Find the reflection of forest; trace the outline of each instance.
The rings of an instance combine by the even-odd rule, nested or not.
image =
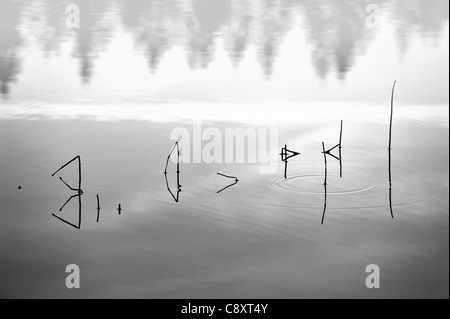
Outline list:
[[[80,76],[84,84],[88,83],[93,75],[95,59],[111,38],[117,26],[111,17],[118,16],[127,32],[132,33],[137,47],[143,48],[151,71],[156,71],[159,63],[166,52],[175,45],[184,47],[190,68],[207,68],[214,58],[216,38],[223,38],[227,52],[234,66],[238,66],[250,45],[257,48],[257,58],[267,79],[272,74],[281,42],[300,14],[302,25],[313,48],[312,57],[318,76],[325,79],[332,70],[343,78],[352,67],[356,56],[362,53],[376,31],[365,28],[367,4],[377,3],[386,9],[388,17],[395,27],[400,51],[407,52],[411,35],[417,33],[434,40],[438,38],[448,17],[448,0],[398,0],[394,1],[378,0],[354,0],[340,1],[318,0],[118,0],[111,1],[103,0],[42,0],[38,1],[24,0],[1,0],[0,5],[0,79],[2,95],[7,95],[21,68],[19,51],[23,45],[20,29],[26,27],[40,42],[43,52],[48,55],[58,52],[61,42],[73,38],[77,41],[73,54],[80,62]],[[70,3],[78,4],[81,9],[81,30],[68,30],[65,26],[65,7]]]
[[[7,97],[10,90],[10,83],[16,80],[16,78],[21,69],[21,62],[18,56],[19,47],[21,46],[22,42],[21,36],[16,28],[20,22],[20,8],[18,4],[10,1],[1,1],[0,4],[0,91],[3,96]]]

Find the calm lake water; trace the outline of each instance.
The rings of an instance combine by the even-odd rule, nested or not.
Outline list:
[[[251,0],[55,1],[0,1],[0,298],[15,298],[436,298],[449,298],[449,61],[448,0],[369,1]],[[229,129],[277,131],[276,145],[267,143],[265,150],[273,155],[276,171],[261,175],[262,163],[181,163],[179,203],[168,192],[163,172],[169,152],[176,141],[170,138],[174,130],[186,129],[194,140],[196,125],[224,133]],[[52,173],[79,154],[82,166],[81,229],[75,229],[51,214],[78,225],[79,198],[72,199],[60,213],[60,208],[73,193],[58,178],[75,188],[78,183],[78,165],[74,162],[52,178]],[[339,142],[340,122],[344,121],[341,159],[343,175],[340,179],[340,162],[328,155],[328,177],[325,189],[322,141],[329,149]],[[390,193],[388,149],[391,89],[395,79],[397,83],[392,137]],[[81,269],[81,289],[67,290],[65,268],[76,263]],[[65,7],[74,2],[81,10],[81,29],[67,29]],[[381,271],[381,289],[369,290],[366,286],[366,265],[377,264]],[[302,154],[289,160],[287,180],[278,154],[285,145]],[[369,3],[380,7],[374,28],[367,24]],[[175,165],[169,161],[168,182],[176,194]],[[217,195],[218,191],[233,182],[216,173],[236,176],[240,182]],[[101,209],[97,224],[97,194]],[[235,149],[236,156],[248,151]]]

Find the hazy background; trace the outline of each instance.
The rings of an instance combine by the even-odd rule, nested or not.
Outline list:
[[[132,297],[145,298],[302,298],[306,297],[375,298],[449,298],[448,136],[449,74],[448,0],[363,1],[251,0],[135,0],[121,1],[1,0],[0,11],[0,298]],[[282,164],[274,175],[259,175],[259,165],[182,165],[180,203],[175,203],[167,191],[163,173],[165,160],[174,142],[169,140],[172,130],[180,127],[192,130],[192,120],[201,121],[204,128],[278,128],[280,149],[285,143],[303,154],[289,164],[290,179],[284,181]],[[81,155],[83,169],[82,228],[78,231],[52,217],[72,193],[51,173],[76,155]],[[340,120],[344,120],[343,179],[338,178],[339,164],[330,158],[326,219],[321,226],[324,203],[322,140],[331,147],[338,142]],[[394,220],[389,213],[388,144],[391,86],[398,79],[394,123],[392,159]],[[81,267],[81,289],[70,291],[65,286],[65,266],[74,263]],[[377,263],[381,269],[381,290],[368,290],[365,286],[365,266]],[[73,2],[81,8],[81,29],[71,30],[65,27],[65,7]],[[366,26],[368,4],[380,4],[381,12],[377,29]],[[240,183],[217,196],[216,192],[229,182],[215,175],[218,171],[239,177]],[[77,223],[78,208],[75,199],[58,215]],[[77,183],[77,166],[68,167],[60,175],[73,186]],[[101,202],[100,223],[96,223],[97,193]],[[119,202],[125,211],[118,217]]]

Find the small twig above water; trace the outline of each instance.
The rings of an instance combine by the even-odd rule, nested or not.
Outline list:
[[[219,194],[227,189],[232,187],[236,185],[237,183],[238,185],[239,179],[237,177],[226,175],[221,173],[217,173],[217,175],[230,179],[234,179],[235,181],[235,182],[225,187],[217,192],[217,194]]]

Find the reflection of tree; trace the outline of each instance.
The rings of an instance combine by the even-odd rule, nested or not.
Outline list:
[[[247,50],[251,35],[251,26],[254,21],[254,17],[251,11],[251,7],[247,1],[235,0],[231,0],[230,20],[225,34],[226,40],[226,48],[234,66],[237,67],[244,56],[246,51]]]
[[[192,0],[192,9],[187,12],[186,28],[186,32],[188,51],[188,60],[190,67],[194,69],[199,68],[207,68],[212,60],[215,49],[215,36],[225,24],[229,14],[230,4],[230,0]]]
[[[130,29],[135,30],[141,25],[142,21],[149,7],[153,1],[151,0],[146,1],[138,0],[121,0],[121,15],[122,21],[125,27]]]
[[[81,28],[72,30],[76,36],[77,42],[76,50],[74,54],[80,61],[80,75],[82,80],[85,84],[89,83],[92,77],[94,65],[94,60],[97,56],[97,55],[106,45],[111,37],[112,31],[112,27],[108,18],[108,13],[110,13],[110,3],[106,0],[88,1],[90,0],[78,0],[71,2],[80,6],[81,14]]]
[[[21,19],[20,8],[17,3],[9,0],[0,1],[0,92],[2,96],[6,98],[10,92],[10,84],[16,80],[18,75],[21,71],[21,61],[18,55],[19,49],[22,43],[22,40],[19,31],[20,17]]]
[[[147,2],[144,7],[140,1],[125,2],[124,7],[127,13],[123,18],[127,23],[129,27],[133,28],[136,35],[135,37],[138,45],[144,47],[145,54],[149,62],[149,66],[152,72],[156,71],[163,57],[180,38],[180,32],[182,29],[182,25],[183,14],[181,10],[182,4],[182,0],[154,0]],[[132,23],[132,16],[138,18],[139,24]]]
[[[172,47],[181,46],[186,49],[188,63],[192,69],[207,68],[213,60],[216,47],[216,38],[222,36],[226,50],[234,66],[238,66],[250,46],[254,46],[257,51],[257,58],[267,78],[271,78],[282,41],[299,11],[304,13],[303,25],[305,33],[312,45],[312,61],[319,77],[326,78],[330,72],[336,72],[342,79],[351,70],[357,56],[362,54],[376,31],[366,28],[367,4],[381,4],[383,12],[393,20],[401,50],[406,53],[412,35],[419,33],[428,39],[436,40],[440,37],[444,24],[448,19],[449,2],[445,0],[342,0],[337,1],[325,0],[115,0],[111,1],[105,0],[0,0],[0,81],[2,94],[6,95],[21,69],[21,63],[18,52],[22,42],[18,27],[23,24],[28,27],[26,34],[38,39],[42,49],[48,55],[59,50],[60,44],[71,36],[75,38],[74,56],[79,59],[81,80],[87,84],[92,77],[95,59],[112,36],[115,10],[120,10],[119,14],[126,31],[132,33],[137,47],[142,48],[152,72],[156,71],[162,59]],[[68,30],[65,25],[65,8],[69,3],[79,5],[81,10],[81,29]]]
[[[371,35],[366,26],[366,8],[369,3],[374,3],[373,0],[369,1],[353,0],[345,1],[307,0],[302,2],[306,17],[306,27],[309,32],[309,36],[314,45],[314,49],[312,55],[314,65],[320,78],[326,78],[329,72],[335,69],[340,78],[344,78],[353,65],[356,54],[362,51],[367,43],[371,38]]]
[[[285,7],[282,0],[261,0],[261,13],[258,18],[258,23],[261,25],[258,26],[259,34],[257,41],[258,55],[259,60],[263,68],[265,76],[268,80],[272,76],[275,62],[283,38],[288,31],[290,26],[290,18],[289,11]]]
[[[345,77],[353,65],[356,54],[362,54],[366,46],[373,36],[374,32],[367,28],[365,24],[366,18],[366,7],[370,4],[381,4],[383,9],[388,2],[384,0],[356,0],[338,1],[316,0],[305,0],[300,2],[303,7],[306,18],[306,26],[311,40],[314,44],[313,61],[319,77],[325,78],[332,69],[336,69],[340,78]],[[438,39],[445,23],[448,19],[449,2],[445,0],[433,0],[429,1],[417,0],[396,0],[392,5],[394,23],[397,28],[398,40],[401,51],[406,52],[411,33],[418,31],[422,33],[424,37]]]
[[[24,15],[30,33],[38,40],[45,55],[49,56],[53,53],[58,53],[60,49],[60,45],[68,35],[68,30],[65,25],[65,19],[64,15],[66,6],[70,4],[69,0],[47,0],[45,1],[40,1],[36,2],[28,1]]]
[[[122,0],[121,6],[122,10],[122,20],[127,28],[133,31],[138,46],[143,47],[152,72],[156,71],[164,55],[176,44],[183,44],[187,47],[188,61],[191,68],[206,68],[213,59],[214,43],[214,35],[225,24],[230,0],[153,0],[149,1],[135,0],[130,1]]]
[[[436,41],[439,39],[445,22],[449,20],[449,1],[445,0],[430,0],[426,1],[418,0],[397,0],[395,3],[393,15],[394,20],[397,25],[397,32],[398,42],[402,53],[406,53],[408,51],[410,38],[415,32],[419,32],[426,38],[430,38]]]
[[[432,35],[437,37],[448,17],[448,0],[396,0],[393,5],[386,0],[346,0],[341,1],[319,0],[150,0],[121,0],[122,18],[125,25],[134,32],[138,45],[144,46],[151,70],[155,71],[164,54],[173,46],[184,44],[188,54],[188,62],[191,68],[207,68],[214,57],[216,38],[219,32],[224,31],[225,46],[233,65],[237,66],[251,43],[256,46],[259,61],[268,79],[272,74],[282,40],[290,28],[293,14],[300,10],[304,12],[305,31],[313,45],[313,62],[319,76],[324,79],[331,71],[335,71],[342,79],[352,69],[356,56],[362,54],[376,31],[367,28],[366,23],[367,14],[366,9],[369,4],[380,4],[384,8],[394,8],[394,18],[398,22],[399,38],[406,43],[409,33],[417,27],[427,38]]]

